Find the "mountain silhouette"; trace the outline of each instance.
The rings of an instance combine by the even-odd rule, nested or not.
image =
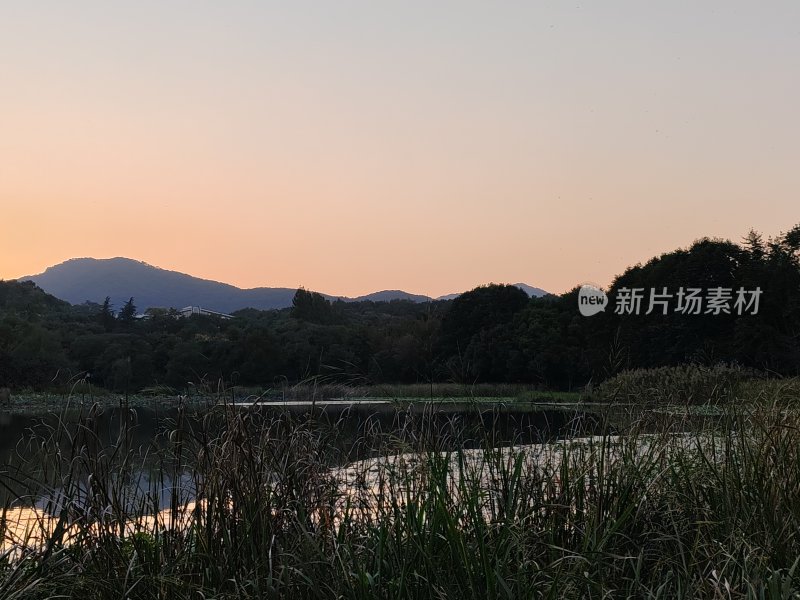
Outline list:
[[[154,307],[160,308],[198,306],[227,314],[246,307],[264,310],[290,307],[297,288],[263,287],[244,289],[228,284],[160,268],[129,258],[118,257],[107,259],[83,258],[71,259],[46,269],[43,273],[19,278],[19,281],[32,281],[44,291],[73,304],[82,304],[86,302],[102,303],[106,296],[110,296],[112,305],[118,309],[132,296],[139,311]],[[404,300],[423,302],[433,299],[427,296],[409,293],[401,290],[385,290],[353,298],[322,294],[330,300],[357,301],[381,301]],[[530,295],[539,296],[546,294],[543,290],[523,284],[515,284]],[[453,294],[438,299],[449,299],[459,294]]]

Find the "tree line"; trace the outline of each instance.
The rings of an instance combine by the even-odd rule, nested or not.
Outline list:
[[[66,386],[82,378],[111,391],[135,391],[161,384],[179,391],[206,381],[266,387],[318,378],[345,384],[445,382],[520,382],[551,389],[571,389],[601,381],[625,369],[692,363],[736,363],[777,375],[800,374],[800,230],[800,225],[769,240],[751,231],[741,243],[709,238],[629,268],[614,280],[607,291],[611,302],[604,312],[585,318],[578,310],[579,287],[561,295],[532,298],[512,285],[483,285],[449,301],[331,302],[316,292],[298,289],[291,308],[265,311],[245,308],[228,319],[199,315],[183,318],[174,310],[151,309],[138,316],[134,298],[116,309],[108,301],[74,306],[50,296],[29,282],[0,281],[0,386],[41,389]],[[737,314],[737,310],[692,314],[654,310],[647,314],[619,314],[614,305],[622,290],[679,290],[690,289],[761,290],[757,313]]]

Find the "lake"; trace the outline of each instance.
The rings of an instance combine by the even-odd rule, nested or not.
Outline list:
[[[47,413],[0,412],[0,476],[5,480],[0,493],[0,506],[24,497],[30,505],[58,507],[60,480],[68,465],[84,483],[96,468],[125,471],[125,477],[162,508],[173,498],[176,486],[191,498],[193,486],[187,473],[196,458],[194,450],[203,438],[213,437],[225,428],[234,414],[244,414],[253,428],[275,426],[275,435],[282,435],[280,427],[303,427],[325,437],[327,463],[333,467],[376,456],[390,447],[394,451],[428,448],[439,451],[533,444],[557,439],[599,433],[602,428],[598,417],[575,408],[558,409],[525,403],[414,402],[406,403],[332,401],[321,403],[302,402],[261,404],[254,406],[174,407],[145,406],[104,408],[95,411],[87,407]],[[186,452],[166,460],[164,451],[178,436],[186,440]],[[123,453],[134,458],[120,465],[115,460]]]

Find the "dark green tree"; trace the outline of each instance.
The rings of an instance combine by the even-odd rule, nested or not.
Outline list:
[[[453,356],[461,356],[473,338],[485,329],[489,329],[510,322],[514,314],[527,306],[530,300],[527,293],[512,285],[492,285],[481,286],[463,294],[453,300],[449,310],[442,319],[441,330],[440,351]]]
[[[126,325],[131,325],[135,320],[137,312],[133,297],[131,297],[124,305],[122,309],[121,309],[117,318],[122,323]]]
[[[293,299],[291,312],[291,316],[298,319],[315,323],[322,324],[331,323],[333,316],[333,311],[330,303],[325,297],[318,293],[308,291],[303,288],[297,290]]]
[[[110,297],[107,295],[102,305],[98,318],[101,325],[102,325],[106,332],[110,332],[113,330],[115,322],[115,316],[111,304]]]

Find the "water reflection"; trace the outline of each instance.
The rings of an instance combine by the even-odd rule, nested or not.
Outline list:
[[[140,510],[145,502],[149,513],[165,509],[178,496],[180,502],[193,501],[197,483],[191,474],[196,457],[190,446],[178,457],[171,454],[176,436],[195,441],[198,436],[213,437],[225,428],[232,413],[245,413],[255,422],[279,419],[323,432],[331,449],[325,457],[333,468],[380,455],[406,432],[412,432],[416,447],[428,447],[439,451],[528,444],[599,431],[599,424],[595,418],[573,410],[539,410],[529,405],[448,404],[432,405],[353,404],[194,408],[182,409],[149,407],[69,410],[59,414],[0,413],[0,474],[5,480],[0,489],[0,506],[19,505],[22,498],[27,507],[58,515],[65,507],[64,498],[68,496],[73,508],[92,504],[92,477],[101,478],[125,491],[117,501],[125,511]],[[64,470],[70,470],[69,487],[63,483]],[[120,454],[133,458],[119,464]]]

